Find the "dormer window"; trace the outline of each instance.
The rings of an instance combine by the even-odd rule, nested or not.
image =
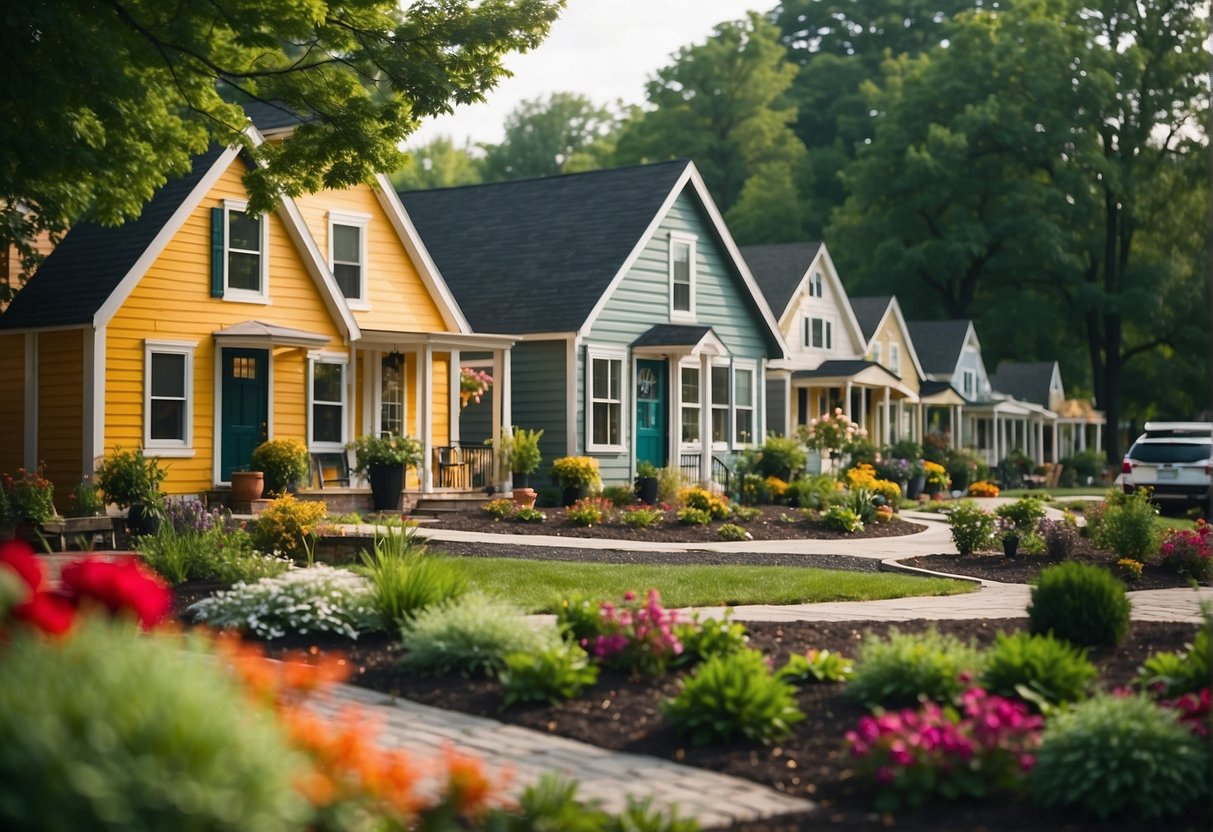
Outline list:
[[[267,235],[267,222],[265,216],[253,216],[247,212],[247,203],[226,199],[223,206],[223,274],[222,291],[216,294],[228,300],[268,302]]]
[[[817,271],[811,275],[809,282],[809,296],[817,298],[823,297],[823,278],[821,272]]]
[[[694,312],[696,280],[695,267],[695,238],[690,236],[671,234],[669,254],[670,308],[670,319],[694,320]]]

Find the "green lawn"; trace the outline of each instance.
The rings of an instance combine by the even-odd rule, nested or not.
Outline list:
[[[1194,520],[1190,520],[1182,517],[1164,516],[1158,518],[1160,526],[1169,529],[1194,529],[1196,525]]]
[[[642,592],[652,587],[660,590],[664,606],[672,607],[759,604],[788,604],[834,601],[871,600],[916,596],[957,594],[976,590],[976,584],[952,580],[920,578],[892,573],[866,573],[807,568],[754,566],[697,566],[596,564],[475,557],[455,558],[476,586],[507,598],[530,612],[553,612],[561,599],[578,594],[601,600],[619,599],[628,590]]]
[[[1005,497],[1016,498],[1027,496],[1034,496],[1041,497],[1047,495],[1056,499],[1087,496],[1094,497],[1102,497],[1109,491],[1107,486],[1089,486],[1085,487],[1059,488],[1044,489],[1040,488],[1032,489],[1010,489],[1001,491],[999,496]]]

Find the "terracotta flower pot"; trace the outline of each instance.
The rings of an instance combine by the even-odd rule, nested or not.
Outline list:
[[[264,487],[264,473],[260,471],[236,471],[231,474],[231,500],[242,502],[250,502],[261,498]]]
[[[512,500],[519,509],[528,509],[533,508],[537,499],[537,493],[534,488],[524,487],[514,487],[512,493]]]

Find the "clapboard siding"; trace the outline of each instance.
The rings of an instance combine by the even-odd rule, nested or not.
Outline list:
[[[566,340],[561,340],[520,342],[513,348],[511,361],[512,417],[514,425],[530,430],[541,429],[545,432],[540,441],[542,461],[535,477],[546,477],[553,460],[566,455],[567,447],[566,406]]]
[[[24,464],[25,369],[25,335],[8,333],[0,336],[0,427],[0,473],[13,473]]]

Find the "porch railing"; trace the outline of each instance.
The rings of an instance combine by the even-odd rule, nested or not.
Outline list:
[[[701,458],[699,454],[681,454],[679,468],[684,478],[694,483],[700,480],[700,462]],[[722,485],[726,494],[731,493],[731,469],[718,457],[712,456],[711,474],[712,480]]]
[[[494,461],[492,448],[481,444],[465,444],[457,443],[452,445],[434,446],[431,467],[434,488],[445,488],[475,490],[482,490],[492,483]]]

